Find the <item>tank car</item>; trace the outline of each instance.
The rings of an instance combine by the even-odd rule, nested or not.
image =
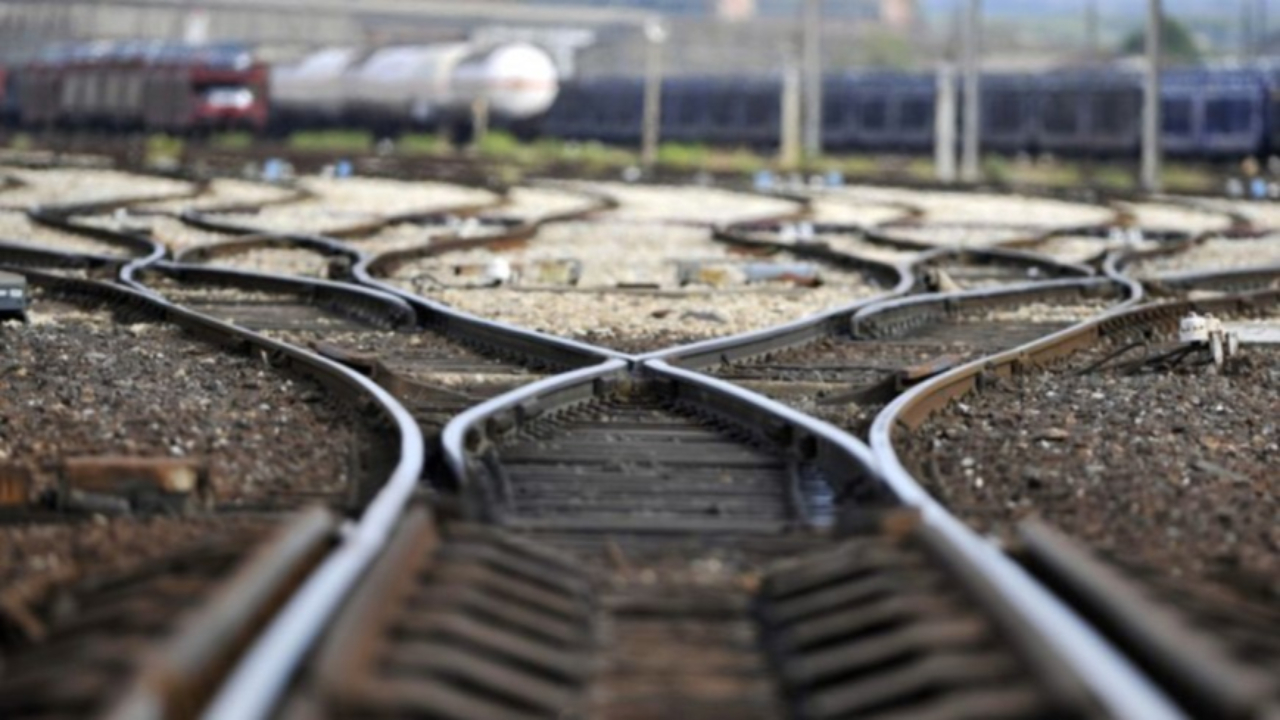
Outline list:
[[[25,319],[28,304],[27,285],[25,277],[16,274],[0,271],[0,320],[9,319]]]
[[[364,54],[350,48],[329,48],[313,54],[292,65],[278,66],[272,73],[273,94],[278,107],[277,128],[285,133],[298,128],[338,124],[371,128],[378,132],[393,133],[413,129],[453,130],[469,124],[474,103],[484,101],[493,125],[516,130],[547,112],[559,92],[559,74],[551,58],[544,50],[526,43],[509,43],[481,47],[470,43],[390,46]]]

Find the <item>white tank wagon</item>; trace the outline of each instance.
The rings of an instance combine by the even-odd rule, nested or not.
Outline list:
[[[438,129],[456,134],[468,130],[477,101],[481,101],[492,125],[521,131],[549,110],[559,91],[559,75],[551,56],[543,50],[528,43],[509,43],[483,47],[468,43],[387,47],[363,54],[350,48],[331,48],[312,54],[295,65],[278,67],[272,75],[273,96],[281,108],[280,117],[286,131],[299,127],[341,124],[370,128],[383,134],[413,129]]]
[[[271,71],[272,115],[276,124],[336,125],[343,120],[346,107],[343,76],[366,57],[366,53],[355,48],[336,47],[324,49],[307,56],[295,64],[275,66]]]

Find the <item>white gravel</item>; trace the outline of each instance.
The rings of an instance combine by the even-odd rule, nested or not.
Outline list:
[[[738,255],[733,247],[714,241],[708,228],[649,223],[603,222],[566,222],[544,226],[539,235],[525,246],[496,253],[485,250],[470,250],[409,263],[399,269],[391,282],[411,292],[430,297],[475,314],[566,337],[633,350],[676,337],[680,342],[716,337],[771,326],[825,310],[840,307],[883,291],[867,282],[861,274],[818,265],[787,255],[764,257]],[[749,263],[794,263],[817,269],[822,286],[810,288],[778,282],[746,283]],[[481,288],[484,267],[499,256],[526,275],[503,287]],[[580,260],[582,273],[578,286],[570,286],[563,270],[563,260]],[[650,285],[653,289],[616,289],[619,283]],[[686,270],[687,284],[681,285],[682,262]]]
[[[105,243],[90,237],[62,231],[32,222],[25,213],[14,211],[0,211],[0,240],[33,247],[37,249],[115,257],[129,257],[134,254],[123,247]]]
[[[725,190],[692,186],[636,185],[613,182],[580,182],[567,185],[610,195],[620,203],[618,209],[601,214],[602,219],[634,221],[661,221],[681,223],[716,224],[757,220],[795,213],[801,209],[798,204],[787,200]]]
[[[1047,198],[1040,198],[1011,194],[966,193],[869,186],[850,186],[845,188],[831,191],[858,201],[900,204],[916,208],[924,212],[923,219],[931,223],[945,224],[956,223],[999,223],[1044,229],[1105,225],[1113,222],[1115,213],[1108,208]]]
[[[188,210],[215,210],[223,207],[243,205],[258,205],[283,202],[293,197],[296,193],[293,189],[283,186],[237,179],[220,178],[211,181],[205,191],[197,197],[171,200],[134,206],[134,210],[138,212],[171,213],[178,214]]]
[[[1206,271],[1268,266],[1280,264],[1280,234],[1254,239],[1229,239],[1213,238],[1195,245],[1183,253],[1144,260],[1129,268],[1131,274],[1147,277],[1168,273],[1188,271]]]
[[[35,170],[12,167],[0,168],[0,172],[20,180],[27,186],[0,193],[0,209],[24,209],[34,205],[139,200],[190,193],[194,189],[188,182],[134,174],[113,170],[73,168],[43,169]]]
[[[520,273],[514,284],[525,287],[569,284],[566,264],[573,261],[580,263],[581,274],[576,286],[583,289],[608,289],[624,285],[643,285],[669,291],[697,285],[745,286],[747,263],[785,263],[814,264],[787,254],[762,257],[745,255],[738,248],[713,240],[710,229],[679,225],[571,221],[546,225],[524,246],[500,250],[474,249],[425,259],[400,267],[396,278],[416,283],[424,289],[433,285],[431,278],[453,285],[472,286],[485,282],[481,270],[496,259],[502,258]],[[865,283],[862,275],[824,266],[818,271],[824,285],[852,286]],[[459,275],[458,267],[471,270]],[[697,282],[688,282],[690,276],[696,276]]]
[[[854,291],[829,287],[781,292],[765,290],[736,292],[705,292],[674,294],[607,291],[543,292],[508,289],[448,289],[431,291],[428,296],[471,313],[552,334],[607,345],[627,345],[656,337],[677,337],[686,342],[725,336],[778,325],[829,309],[843,307],[880,291],[864,285]]]
[[[479,205],[496,202],[498,198],[491,192],[453,184],[415,181],[411,182],[370,178],[339,179],[310,177],[299,181],[299,187],[311,191],[316,197],[301,202],[268,207],[257,213],[216,213],[212,218],[267,232],[314,234],[343,233],[399,215],[440,212],[463,206]]]
[[[356,237],[344,238],[343,242],[355,249],[376,256],[391,252],[411,249],[428,245],[437,237],[451,233],[454,228],[446,225],[429,225],[413,223],[397,223],[385,227],[373,234]]]
[[[1027,248],[1033,252],[1048,255],[1061,262],[1074,263],[1083,263],[1100,256],[1103,252],[1120,251],[1139,251],[1153,249],[1159,246],[1159,242],[1151,240],[1144,240],[1131,243],[1127,240],[1118,238],[1089,236],[1057,236]]]
[[[868,227],[907,219],[913,214],[908,206],[862,201],[846,196],[824,193],[814,195],[811,206],[811,217],[814,222]]]
[[[1008,307],[986,310],[979,314],[964,317],[963,320],[986,322],[1082,322],[1107,310],[1112,304],[1106,301],[1092,301],[1075,304],[1034,303],[1013,307]]]
[[[1226,213],[1234,213],[1244,217],[1257,229],[1263,231],[1280,230],[1280,202],[1267,200],[1261,201],[1231,200],[1220,198],[1193,198],[1194,202],[1210,210]]]
[[[598,201],[594,198],[579,192],[559,188],[536,186],[516,186],[509,191],[507,205],[487,211],[483,215],[493,217],[517,218],[527,222],[536,222],[548,217],[590,210],[598,205]]]
[[[857,233],[815,233],[810,243],[824,244],[835,251],[894,265],[912,261],[920,255],[920,251],[897,248],[868,241]],[[794,245],[800,242],[796,237],[772,232],[756,232],[746,233],[750,238],[768,242],[775,242]]]
[[[1195,235],[1207,232],[1224,231],[1232,225],[1231,218],[1221,213],[1165,202],[1144,202],[1138,203],[1116,202],[1117,207],[1133,215],[1137,226],[1147,230],[1162,232],[1177,232]]]
[[[572,259],[581,260],[583,272],[578,285],[583,288],[612,288],[620,284],[653,284],[665,289],[678,288],[677,260],[720,260],[730,256],[728,246],[714,241],[708,229],[683,226],[574,221],[543,226],[537,235],[526,247],[500,254],[511,263],[528,265],[533,262]],[[488,262],[499,255],[485,250],[444,255],[439,260],[447,265]]]
[[[975,247],[980,248],[995,247],[1018,240],[1033,239],[1044,232],[1033,228],[997,226],[955,225],[927,222],[920,224],[901,224],[877,228],[876,232],[889,238],[936,247]]]
[[[329,258],[311,250],[299,248],[264,248],[213,258],[207,264],[211,266],[275,274],[322,278],[327,277]]]
[[[126,228],[138,229],[149,228],[153,239],[169,248],[173,254],[192,247],[210,245],[236,239],[237,235],[206,231],[187,225],[176,217],[165,215],[127,215],[122,217],[114,215],[95,215],[91,216],[77,216],[76,223],[95,226],[117,231]]]

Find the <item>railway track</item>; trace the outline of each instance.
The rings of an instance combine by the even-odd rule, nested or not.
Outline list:
[[[901,268],[832,252],[825,255],[787,248],[718,242],[709,229],[677,225],[646,225],[574,221],[540,225],[536,234],[513,233],[450,245],[433,243],[419,249],[389,253],[359,268],[380,286],[421,295],[469,312],[626,353],[637,353],[773,324],[828,308],[842,306],[876,293],[895,291],[903,282]],[[512,277],[495,288],[489,275],[497,262],[512,271]]]
[[[1053,281],[1011,288],[916,296],[855,307],[778,329],[672,351],[663,356],[675,365],[702,371],[787,404],[864,438],[878,411],[907,388],[966,363],[1043,337],[1092,317],[1123,299],[1120,287],[1103,279]]]
[[[865,449],[830,428],[698,376],[660,367],[635,375],[619,361],[539,383],[463,414],[446,431],[445,449],[465,500],[456,516],[414,510],[402,522],[388,551],[329,631],[285,704],[285,713],[325,717],[411,715],[508,718],[789,717],[896,717],[919,714],[1025,717],[1097,715],[1100,700],[1043,645],[1043,632],[1005,601],[981,562],[957,547],[951,536],[906,510],[880,484]],[[227,702],[223,712],[247,711],[252,706]]]
[[[943,387],[911,412],[934,412],[970,385],[946,386],[952,376],[982,372],[982,388],[1010,369],[1022,374],[1078,346],[1072,327],[1126,298],[1124,286],[1077,266],[1010,249],[939,249],[889,262],[791,238],[777,216],[721,229],[711,257],[667,256],[686,276],[746,263],[814,267],[901,295],[922,279],[981,289],[886,300],[846,292],[840,309],[774,329],[647,355],[624,355],[491,322],[386,285],[386,276],[420,259],[438,269],[506,258],[526,267],[545,260],[537,244],[586,212],[607,210],[533,192],[506,205],[462,209],[490,217],[453,230],[443,214],[363,219],[342,239],[297,233],[291,216],[297,196],[233,186],[208,195],[188,221],[245,235],[160,263],[160,246],[128,228],[74,218],[107,205],[56,209],[51,219],[132,249],[127,258],[0,248],[0,257],[116,274],[173,302],[37,274],[41,284],[112,296],[261,362],[264,372],[294,372],[332,396],[400,430],[400,450],[357,461],[342,497],[321,493],[331,508],[286,514],[302,503],[247,503],[206,516],[159,520],[146,560],[48,590],[25,582],[0,596],[0,625],[32,642],[0,669],[0,714],[78,714],[107,707],[119,715],[303,716],[562,717],[1174,717],[1170,696],[1188,712],[1218,716],[1274,707],[1274,617],[1247,597],[1230,606],[1144,568],[1122,568],[1048,527],[1020,526],[1009,557],[983,542],[898,471],[883,477],[869,451],[839,429],[864,437],[879,408]],[[1151,289],[1193,296],[1269,286],[1267,272],[1168,277]],[[508,303],[581,294],[594,302],[609,294],[671,298],[664,281],[649,289],[592,293],[573,287],[463,288]],[[632,228],[703,223],[618,196],[610,213]],[[877,197],[871,215],[912,211],[912,227],[964,225],[966,218]],[[707,337],[627,331],[608,344],[630,354]],[[1115,338],[1158,337],[1143,321],[1167,328],[1167,311],[1146,309]],[[1243,312],[1277,302],[1274,290],[1203,306]],[[68,604],[87,610],[67,618],[23,611]],[[180,206],[166,199],[141,209],[171,219]],[[260,205],[280,211],[262,227],[247,221]],[[354,278],[387,293],[302,275]],[[1037,241],[1068,223],[1039,218]],[[862,244],[869,237],[846,226],[828,232]],[[87,535],[100,523],[92,520],[59,528]],[[1112,254],[1104,270],[1119,280],[1120,261]],[[793,202],[784,221],[801,219]]]
[[[1161,361],[1159,355],[1176,344],[1177,322],[1191,309],[1226,319],[1277,320],[1280,297],[1276,289],[1255,289],[1275,282],[1274,270],[1186,276],[1173,284],[1182,295],[1210,292],[1200,300],[1161,302],[1120,312],[927,382],[895,401],[876,421],[870,437],[894,485],[915,488],[982,532],[1003,536],[1015,556],[1098,627],[1179,702],[1184,712],[1198,717],[1263,716],[1276,711],[1280,690],[1274,680],[1280,657],[1275,609],[1273,519],[1264,498],[1274,491],[1274,472],[1266,448],[1275,444],[1275,423],[1256,418],[1274,415],[1274,400],[1263,389],[1275,374],[1277,353],[1266,345],[1248,346],[1237,367],[1219,375],[1192,362]],[[1115,439],[1131,434],[1133,443],[1120,447]]]
[[[203,705],[250,641],[339,540],[340,511],[361,512],[360,491],[373,494],[402,477],[417,479],[422,463],[421,441],[397,427],[396,407],[367,384],[313,356],[228,327],[119,286],[21,269],[33,296],[29,325],[6,325],[5,402],[22,403],[22,412],[6,410],[3,485],[0,615],[0,713],[8,717],[97,715],[129,707],[184,715]],[[325,448],[308,447],[318,434],[330,441]]]
[[[158,266],[142,278],[145,285],[176,304],[294,346],[309,349],[364,374],[399,400],[414,417],[429,447],[434,447],[446,422],[461,411],[551,373],[598,362],[604,358],[587,347],[547,339],[517,329],[452,314],[441,308],[345,284],[186,265]]]

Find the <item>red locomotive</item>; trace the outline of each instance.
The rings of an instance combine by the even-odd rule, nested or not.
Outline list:
[[[268,123],[268,68],[242,45],[193,46],[135,42],[131,43],[95,43],[49,48],[20,71],[16,90],[20,125],[31,128],[66,128],[89,127],[187,133],[233,128],[262,132]]]

